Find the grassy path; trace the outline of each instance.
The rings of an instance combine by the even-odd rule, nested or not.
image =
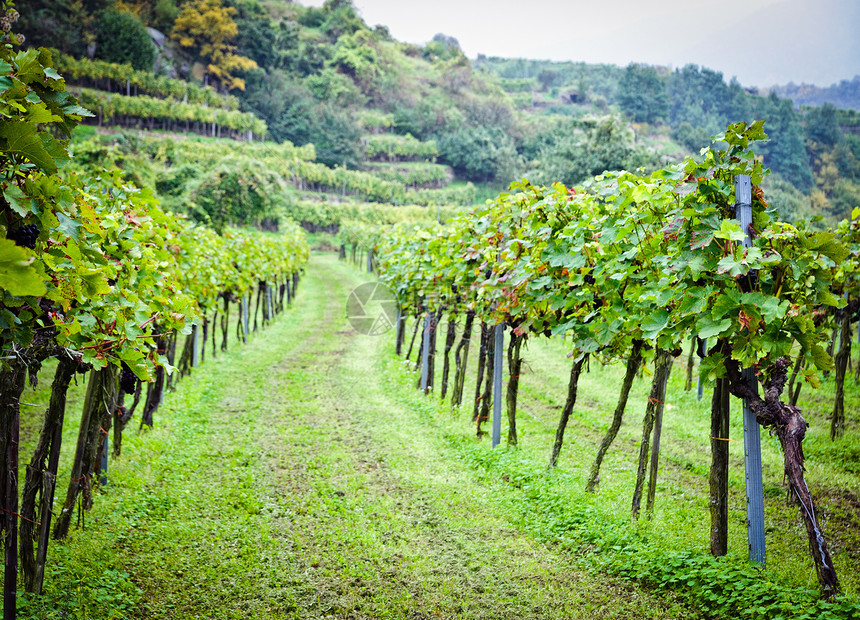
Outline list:
[[[111,466],[112,486],[98,497],[85,529],[73,531],[70,543],[52,547],[46,599],[25,604],[21,617],[142,618],[690,618],[691,611],[659,595],[581,569],[568,553],[542,544],[517,529],[500,508],[513,491],[508,484],[479,477],[430,414],[433,404],[412,388],[410,379],[393,370],[388,338],[363,336],[351,330],[344,316],[345,298],[363,276],[328,256],[315,257],[301,285],[297,305],[245,346],[204,364],[170,396],[152,431],[140,436],[129,432],[122,458]]]

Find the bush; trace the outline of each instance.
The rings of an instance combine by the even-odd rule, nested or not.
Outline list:
[[[619,119],[614,116],[596,120],[588,120],[573,124],[568,131],[559,130],[556,138],[541,149],[535,168],[526,174],[533,183],[550,184],[556,181],[572,186],[608,170],[634,170],[641,166],[656,167],[660,159],[653,153],[636,144],[634,132]]]
[[[151,70],[155,59],[155,48],[143,23],[136,17],[129,13],[112,10],[108,10],[103,13],[99,22],[96,53],[98,57],[109,62],[124,64],[131,64],[136,70]]]
[[[209,223],[220,232],[226,225],[260,225],[264,219],[276,217],[283,207],[285,201],[286,187],[282,178],[268,169],[259,161],[244,157],[229,156],[224,158],[219,167],[208,173],[191,196],[193,205],[192,216],[199,221]]]
[[[709,146],[711,142],[710,136],[710,132],[706,129],[699,127],[694,127],[688,122],[684,121],[676,128],[672,130],[672,138],[681,145],[693,152],[696,153],[702,148]]]
[[[667,98],[664,84],[654,67],[635,64],[630,64],[625,70],[619,83],[619,91],[618,100],[621,108],[634,122],[643,122],[654,123],[666,117],[668,112]]]
[[[497,128],[480,126],[462,129],[458,131],[442,134],[436,140],[441,160],[454,168],[458,175],[468,180],[481,182],[493,180],[507,182],[513,179],[517,168],[521,165],[512,138]]]

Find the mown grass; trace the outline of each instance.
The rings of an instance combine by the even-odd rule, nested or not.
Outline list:
[[[599,496],[584,494],[585,475],[614,405],[622,369],[594,364],[583,380],[559,468],[549,472],[546,465],[569,369],[564,342],[532,342],[526,351],[519,416],[520,447],[491,450],[487,439],[475,439],[470,410],[451,412],[447,404],[414,390],[416,374],[393,354],[393,335],[374,337],[356,335],[342,316],[346,294],[367,276],[327,255],[315,257],[294,308],[245,346],[206,362],[167,399],[151,432],[127,432],[123,456],[111,465],[111,483],[67,542],[51,544],[44,597],[22,597],[22,618],[556,618],[825,617],[845,611],[813,607],[815,585],[795,507],[785,504],[780,459],[773,440],[764,440],[769,567],[765,572],[746,564],[741,444],[732,443],[731,557],[717,563],[707,555],[708,400],[683,391],[683,373],[678,365],[670,383],[657,505],[653,519],[631,524],[629,517],[634,460],[648,385],[647,376],[636,383],[623,429],[604,464]],[[821,413],[802,401],[811,424],[807,451],[809,475],[846,592],[856,594],[856,496],[856,419],[841,443],[831,445]],[[65,454],[73,451],[78,403],[70,403]],[[738,413],[733,411],[732,438],[742,438]],[[68,460],[60,472],[61,490],[68,481]],[[474,394],[474,373],[470,372],[466,398]],[[856,411],[856,387],[845,410]],[[24,435],[33,439],[33,419]],[[822,492],[840,487],[841,496]]]
[[[327,260],[301,284],[299,304],[248,345],[206,362],[168,398],[151,431],[127,434],[123,456],[111,465],[109,486],[97,494],[95,507],[67,541],[52,543],[44,596],[21,596],[21,618],[255,618],[594,617],[598,618],[689,617],[689,611],[674,601],[620,581],[587,573],[569,553],[553,550],[516,530],[503,515],[495,515],[494,488],[477,482],[472,464],[458,462],[459,452],[422,420],[430,400],[417,401],[412,411],[402,411],[403,399],[416,398],[408,380],[375,374],[378,362],[391,363],[384,340],[360,337],[345,324],[342,307],[349,289],[363,278],[349,267]],[[72,404],[66,436],[67,449],[76,434]]]

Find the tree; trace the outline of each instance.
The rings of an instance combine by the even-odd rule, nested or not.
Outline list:
[[[547,91],[551,88],[563,85],[564,79],[563,74],[559,71],[548,69],[543,69],[537,76],[537,81],[540,83],[542,91]]]
[[[88,55],[88,50],[96,41],[98,16],[113,3],[106,0],[27,0],[18,6],[23,10],[15,30],[23,33],[28,41],[35,45],[51,45],[66,53],[81,57]]]
[[[547,184],[559,181],[571,186],[581,182],[585,179],[602,173],[608,170],[634,169],[653,162],[648,154],[636,146],[633,131],[618,118],[607,117],[597,122],[575,130],[559,131],[557,139],[541,149],[537,169],[527,174],[532,183]]]
[[[465,57],[458,41],[456,38],[439,33],[437,33],[430,42],[426,44],[421,53],[425,59],[432,62],[436,60],[445,61]]]
[[[251,80],[245,102],[255,113],[266,121],[271,137],[278,142],[287,140],[299,146],[311,143],[315,146],[318,161],[330,166],[345,164],[349,167],[357,167],[363,157],[363,147],[361,141],[363,132],[352,111],[348,108],[329,102],[318,102],[306,85],[291,78],[285,71],[271,70],[267,72],[255,71]]]
[[[351,0],[326,0],[323,5],[322,10],[325,17],[321,25],[321,29],[328,35],[331,42],[334,43],[342,36],[346,34],[353,34],[359,31],[367,28],[363,20],[359,17]]]
[[[191,51],[207,64],[207,71],[228,89],[245,89],[245,81],[236,74],[258,67],[252,59],[234,54],[236,46],[232,43],[238,33],[238,27],[232,17],[236,12],[236,8],[223,6],[220,0],[192,0],[185,5],[175,21],[172,36],[179,45]]]
[[[690,64],[675,72],[668,78],[669,120],[673,127],[677,127],[686,121],[691,127],[703,129],[709,136],[715,134],[728,123],[745,120],[748,113],[746,109],[746,93],[735,80],[730,87],[726,85],[721,73]]]
[[[818,143],[825,147],[832,147],[838,144],[842,135],[836,115],[836,107],[829,103],[825,103],[823,106],[812,108],[806,113],[806,135],[808,139]]]
[[[706,129],[700,127],[694,128],[689,122],[685,121],[672,130],[672,138],[677,142],[691,151],[696,152],[700,149],[709,145],[711,141],[710,134]]]
[[[228,224],[245,225],[259,225],[263,219],[277,217],[277,207],[283,204],[286,189],[283,179],[274,172],[270,171],[260,162],[243,157],[229,156],[224,159],[219,166],[204,177],[192,196],[194,208],[193,214],[196,219],[210,223],[219,232]]]
[[[520,163],[513,141],[509,136],[496,127],[479,126],[464,128],[454,132],[442,133],[436,138],[441,161],[453,167],[458,174],[469,180],[484,182],[493,180],[507,182],[512,181]]]
[[[664,84],[654,67],[637,64],[630,64],[626,69],[619,83],[619,104],[622,110],[636,122],[644,122],[653,123],[667,116],[668,110],[665,88]]]
[[[176,4],[176,0],[156,0],[150,17],[147,24],[162,31],[169,31],[180,11]]]
[[[721,127],[731,122],[736,122],[747,119],[751,117],[751,112],[750,97],[737,80],[734,77],[729,84],[719,96],[716,103],[717,109],[721,116]]]
[[[810,198],[806,196],[788,181],[777,175],[771,175],[762,183],[769,205],[777,210],[780,220],[788,222],[795,222],[801,220],[809,220],[816,214]]]
[[[106,61],[122,64],[129,64],[139,70],[151,70],[155,59],[155,47],[143,23],[135,16],[130,13],[113,10],[109,10],[104,12],[98,22],[98,32],[96,52],[97,57]]]
[[[856,181],[860,181],[860,137],[849,133],[843,136],[840,143],[834,150],[837,165],[842,176]]]
[[[331,60],[331,65],[335,67],[342,73],[350,77],[365,92],[371,91],[372,83],[380,74],[379,58],[376,50],[372,44],[372,35],[366,31],[355,35],[344,35],[340,37],[334,48],[334,54]]]
[[[850,218],[852,213],[853,209],[860,205],[860,183],[853,182],[842,178],[835,186],[828,196],[831,212],[836,219]]]
[[[764,148],[764,164],[789,180],[801,190],[808,190],[813,184],[813,178],[803,138],[803,130],[791,101],[787,99],[781,99],[774,92],[766,99],[764,116],[767,120],[766,126],[771,140]]]
[[[176,4],[182,0],[109,0],[108,4],[117,10],[130,13],[137,17],[143,24],[165,32],[170,30],[180,10]]]
[[[252,59],[261,67],[282,69],[291,67],[295,62],[294,58],[298,55],[300,25],[295,21],[286,19],[279,22],[273,22],[265,15],[250,13],[246,15],[242,14],[236,20],[238,31],[236,40],[238,52]]]
[[[340,165],[344,164],[349,167],[355,167],[361,162],[363,154],[361,142],[362,130],[355,117],[354,113],[348,110],[341,109],[331,104],[324,104],[314,110],[313,114],[316,122],[311,128],[308,142],[312,142],[316,148],[317,160],[330,166]]]

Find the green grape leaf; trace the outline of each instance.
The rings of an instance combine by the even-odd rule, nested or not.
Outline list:
[[[742,293],[732,290],[722,290],[716,297],[712,309],[712,316],[720,318],[724,317],[736,311],[740,305]]]
[[[15,62],[18,68],[17,75],[18,79],[27,84],[35,82],[41,82],[44,75],[44,71],[39,60],[39,52],[34,48],[28,49],[30,50],[18,52],[15,58]]]
[[[712,381],[721,377],[725,374],[726,369],[723,357],[717,353],[706,357],[700,361],[699,370],[700,375],[703,381],[708,382]]]
[[[0,126],[0,137],[5,138],[7,142],[6,150],[21,154],[47,173],[52,174],[57,173],[57,167],[53,157],[46,149],[38,135],[34,125],[24,122],[12,122]]]
[[[818,233],[813,237],[812,242],[808,245],[809,249],[815,250],[826,256],[835,262],[838,263],[846,259],[850,254],[849,250],[835,239],[832,233],[827,232],[825,233]]]
[[[60,141],[54,138],[46,132],[39,133],[43,146],[50,156],[58,163],[67,161],[70,157],[66,149]]]
[[[703,313],[707,307],[708,298],[713,291],[712,287],[699,287],[693,286],[686,291],[682,300],[678,308],[678,314],[689,314],[697,315]]]
[[[743,275],[749,271],[748,265],[744,262],[735,260],[733,256],[730,255],[722,258],[719,262],[717,272],[720,274],[728,273],[733,276]]]
[[[60,92],[55,94],[53,99],[58,104],[63,112],[69,115],[92,117],[96,116],[91,111],[79,105],[75,99],[67,92]]]
[[[52,113],[47,107],[45,103],[41,101],[30,107],[26,116],[26,121],[32,123],[45,123],[60,122],[62,118]]]
[[[568,252],[553,253],[548,261],[550,266],[555,267],[561,267],[570,270],[580,268],[586,264],[585,257],[581,254],[572,255]]]
[[[88,295],[91,297],[99,295],[104,295],[110,293],[110,287],[104,274],[101,270],[93,269],[87,269],[82,267],[78,269],[78,275],[86,286]]]
[[[655,338],[659,332],[665,328],[668,323],[669,317],[669,313],[664,309],[658,309],[641,322],[641,328],[644,336],[649,339]]]
[[[747,132],[747,136],[749,140],[766,140],[768,137],[764,130],[765,120],[758,120],[749,125]]]
[[[821,387],[821,382],[817,372],[813,369],[806,369],[802,371],[806,380],[813,388],[817,389]]]
[[[158,354],[158,364],[164,368],[167,375],[171,375],[176,369],[176,367],[170,364],[168,357],[162,354]]]
[[[835,296],[828,290],[824,289],[819,291],[817,297],[817,301],[821,304],[835,307],[839,307],[842,302],[841,298]]]
[[[815,344],[810,351],[810,356],[816,368],[826,371],[834,369],[833,358],[827,353],[826,349],[819,344]]]
[[[9,184],[3,192],[3,196],[9,204],[12,210],[23,217],[25,217],[32,212],[31,206],[26,202],[28,198],[18,186],[14,184]]]
[[[79,230],[82,225],[82,223],[78,220],[70,218],[62,213],[58,212],[57,211],[56,216],[59,223],[58,230],[69,236],[76,241],[80,240]]]
[[[721,334],[730,328],[732,323],[731,319],[727,318],[715,320],[706,315],[699,318],[696,322],[696,329],[698,337],[704,339],[710,338]]]
[[[704,256],[698,255],[690,259],[687,263],[687,267],[691,273],[694,278],[698,278],[700,274],[706,270],[707,267]]]
[[[17,246],[11,241],[7,239],[0,239],[0,287],[15,296],[40,296],[45,294],[46,290],[45,284],[35,268],[31,265],[32,260],[23,249]]]
[[[784,318],[790,304],[786,299],[782,302],[774,296],[766,295],[758,292],[744,293],[740,302],[749,309],[754,309],[769,320],[780,320]]]
[[[733,241],[742,241],[747,237],[741,229],[738,221],[727,219],[721,221],[720,230],[713,235],[717,238]]]
[[[692,250],[699,250],[708,246],[714,238],[714,230],[702,229],[704,230],[694,230],[691,237],[690,248]]]
[[[553,283],[553,279],[549,276],[542,276],[534,280],[529,284],[529,288],[533,290],[537,290],[548,286]]]

